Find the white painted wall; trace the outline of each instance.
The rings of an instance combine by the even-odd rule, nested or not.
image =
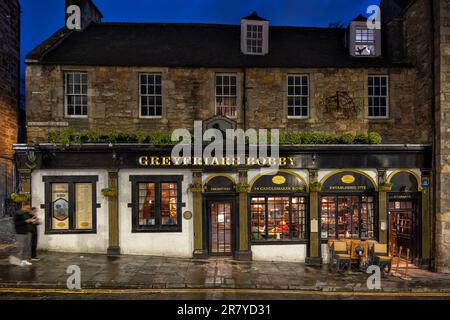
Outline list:
[[[274,261],[297,262],[305,262],[306,257],[307,253],[307,244],[294,244],[292,245],[253,245],[251,248],[253,256],[253,261]]]
[[[108,181],[107,170],[37,170],[32,172],[32,205],[38,209],[38,216],[42,223],[38,228],[39,235],[38,244],[38,249],[53,251],[69,252],[92,253],[106,253],[108,245],[108,204],[107,200],[101,193],[101,189],[107,187]],[[45,185],[42,179],[45,176],[87,176],[93,175],[98,176],[98,181],[96,186],[97,190],[97,196],[96,203],[101,204],[101,208],[97,208],[97,234],[72,234],[50,235],[45,235],[45,210],[40,208],[45,202]]]
[[[151,255],[160,256],[191,258],[193,251],[193,219],[187,220],[183,218],[182,225],[182,232],[172,233],[132,233],[132,209],[127,207],[132,200],[131,183],[129,180],[130,175],[183,175],[182,188],[182,196],[181,201],[187,204],[182,208],[182,212],[189,211],[193,212],[193,199],[192,194],[187,190],[192,181],[192,174],[190,170],[164,169],[132,169],[119,171],[119,221],[121,254]]]

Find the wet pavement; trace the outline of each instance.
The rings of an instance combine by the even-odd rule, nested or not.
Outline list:
[[[81,273],[81,289],[104,290],[103,292],[87,292],[94,297],[96,293],[107,294],[109,289],[164,289],[168,291],[141,292],[144,296],[153,297],[171,293],[177,294],[176,289],[186,290],[177,292],[184,296],[199,296],[211,294],[222,294],[228,296],[238,295],[245,296],[258,295],[258,291],[225,292],[209,291],[198,292],[188,289],[219,289],[230,290],[234,289],[247,290],[257,289],[278,291],[280,295],[296,294],[282,290],[296,290],[300,295],[336,292],[360,293],[374,292],[367,287],[368,274],[356,271],[337,273],[330,273],[326,267],[313,267],[298,263],[276,262],[241,262],[225,259],[198,260],[143,256],[128,256],[110,257],[99,254],[41,253],[42,260],[29,267],[21,267],[10,265],[7,260],[0,261],[0,295],[6,298],[14,294],[6,292],[4,288],[12,288],[67,289],[67,280],[70,275],[66,273],[68,266],[79,266]],[[382,275],[381,288],[378,292],[391,293],[399,292],[408,293],[445,293],[450,299],[450,274],[439,274],[417,269],[409,270],[408,280],[392,275]],[[271,293],[265,292],[269,298]]]

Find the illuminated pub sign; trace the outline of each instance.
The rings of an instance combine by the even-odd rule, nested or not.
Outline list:
[[[300,178],[293,174],[286,172],[277,172],[279,173],[268,175],[264,175],[258,178],[252,185],[251,192],[277,193],[290,192],[301,192],[306,191],[306,186],[304,182]]]
[[[138,157],[138,165],[145,167],[184,166],[238,166],[242,165],[264,167],[294,167],[296,164],[295,158],[291,157],[247,157],[243,158],[237,157],[181,157],[161,156],[147,156],[143,155]]]
[[[375,187],[373,183],[370,178],[363,174],[355,172],[349,171],[337,173],[327,179],[323,184],[322,188],[322,192],[375,192]]]

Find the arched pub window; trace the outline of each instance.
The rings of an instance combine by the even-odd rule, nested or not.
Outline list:
[[[283,242],[289,242],[307,240],[307,231],[306,227],[308,202],[307,201],[306,184],[301,178],[293,174],[286,172],[279,172],[276,174],[268,175],[264,175],[256,179],[251,187],[250,201],[251,221],[251,235],[253,243]]]
[[[330,176],[323,181],[322,191],[320,199],[321,219],[321,239],[375,239],[375,227],[376,219],[375,215],[376,191],[375,186],[371,178],[361,173],[350,171],[343,171]]]
[[[415,175],[407,171],[400,171],[392,175],[389,180],[392,184],[392,190],[388,193],[389,203],[389,238],[390,250],[402,248],[401,256],[406,259],[408,248],[410,253],[409,257],[411,261],[420,254],[418,252],[420,236],[419,216],[418,214],[420,206],[419,197],[419,183]]]

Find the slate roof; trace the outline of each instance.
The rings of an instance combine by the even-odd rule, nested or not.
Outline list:
[[[391,61],[389,57],[369,58],[353,58],[344,44],[346,33],[345,29],[335,28],[286,27],[269,26],[269,54],[264,56],[246,55],[242,54],[240,48],[240,25],[199,24],[157,23],[93,23],[83,31],[78,32],[62,29],[27,55],[27,63],[98,66],[148,66],[171,67],[219,67],[230,68],[253,67],[344,67],[357,68],[410,66],[404,63]]]

